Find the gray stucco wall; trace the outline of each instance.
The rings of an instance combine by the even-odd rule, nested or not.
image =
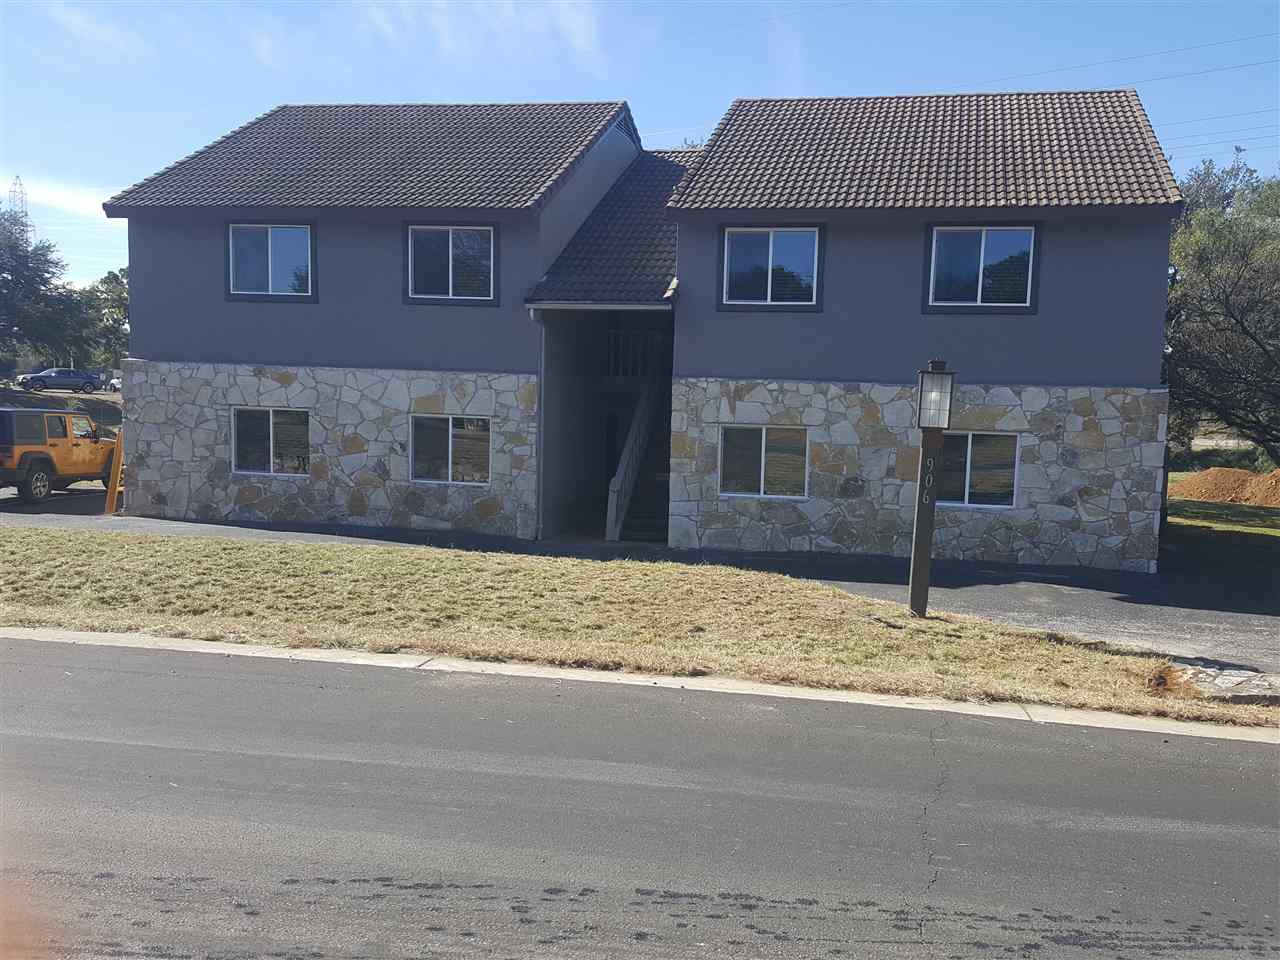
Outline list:
[[[923,362],[943,356],[965,382],[1153,386],[1159,383],[1166,289],[1169,225],[1168,212],[1086,211],[1032,211],[1011,216],[1008,211],[980,211],[934,216],[926,212],[857,215],[727,216],[681,214],[678,219],[680,298],[676,312],[676,376],[769,377],[840,381],[912,382]],[[1038,311],[1031,315],[952,315],[921,312],[927,224],[934,222],[1038,222]],[[739,312],[717,310],[721,226],[728,224],[781,225],[789,222],[825,225],[821,312]]]
[[[524,306],[524,297],[636,153],[636,145],[618,129],[607,132],[580,160],[540,211],[373,209],[322,209],[136,212],[129,221],[131,354],[146,360],[534,373],[538,370],[540,333]],[[494,224],[497,228],[497,305],[405,304],[405,222]],[[317,303],[227,301],[225,294],[227,224],[235,220],[314,223]]]
[[[616,180],[638,155],[639,149],[631,138],[615,123],[580,160],[569,177],[547,201],[541,210],[538,265],[539,277],[552,265],[587,216]]]
[[[537,279],[537,220],[530,214],[498,221],[490,214],[459,211],[306,210],[278,214],[280,222],[314,221],[316,303],[228,301],[225,296],[226,227],[236,215],[192,212],[129,219],[131,354],[146,360],[448,370],[482,370],[533,374],[538,368],[538,332],[522,302],[526,291]],[[468,306],[405,304],[403,221],[497,223],[498,305]],[[252,212],[257,220],[272,214],[262,211]]]

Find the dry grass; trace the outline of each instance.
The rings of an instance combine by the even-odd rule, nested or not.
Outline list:
[[[418,547],[289,543],[9,528],[0,535],[0,622],[289,645],[358,648],[383,652],[413,649],[458,656],[691,675],[714,673],[767,681],[885,693],[1044,703],[1191,719],[1263,724],[1280,721],[1280,710],[1210,703],[1180,690],[1160,695],[1149,686],[1167,662],[1160,657],[1104,652],[1052,635],[949,614],[915,621],[901,605],[854,597],[820,583],[723,566],[557,558]]]

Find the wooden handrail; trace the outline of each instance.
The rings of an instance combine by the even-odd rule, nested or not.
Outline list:
[[[655,379],[648,384],[638,399],[626,440],[619,461],[618,468],[609,485],[609,496],[606,523],[606,540],[620,541],[622,529],[638,477],[640,467],[656,411],[656,404],[662,394]]]

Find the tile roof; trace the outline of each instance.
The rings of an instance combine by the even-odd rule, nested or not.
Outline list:
[[[676,192],[669,206],[679,209],[951,208],[1173,204],[1182,198],[1135,90],[874,97],[737,100],[732,104]]]
[[[660,303],[676,273],[676,225],[667,216],[665,206],[674,188],[698,150],[666,150],[643,152],[607,192],[548,271],[527,297],[527,302]]]
[[[112,198],[105,206],[109,215],[125,214],[131,208],[163,206],[335,206],[526,208],[538,205],[589,146],[616,120],[638,145],[639,139],[626,102],[498,104],[284,105],[269,112]]]

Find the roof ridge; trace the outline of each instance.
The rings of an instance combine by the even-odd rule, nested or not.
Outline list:
[[[285,108],[288,104],[279,104],[249,120],[220,137],[182,157],[156,172],[119,191],[101,205],[105,208],[118,202],[127,194],[151,182],[254,125]]]
[[[996,91],[984,90],[933,92],[902,94],[830,95],[820,95],[781,97],[754,97],[738,98],[733,102],[809,102],[832,101],[883,100],[932,99],[968,97],[1030,96],[1044,96],[1069,94],[1092,95],[1102,93],[1137,93],[1134,87],[1101,87],[1097,88],[1066,88],[1047,90],[1026,90]]]
[[[280,104],[276,109],[288,107],[294,108],[317,107],[406,107],[441,106],[479,107],[484,106],[601,106],[605,105],[618,106],[626,103],[626,100],[599,100],[535,101],[404,101],[376,102],[362,101],[342,102],[330,101]]]

